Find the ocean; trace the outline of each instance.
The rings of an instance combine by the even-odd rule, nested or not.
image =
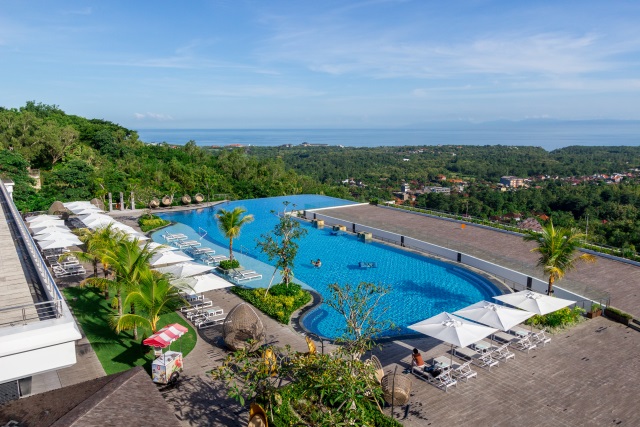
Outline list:
[[[277,146],[287,144],[299,145],[304,142],[337,146],[360,147],[438,145],[492,145],[537,146],[549,151],[563,147],[576,145],[587,146],[640,146],[640,122],[636,121],[582,121],[577,122],[496,122],[481,124],[471,124],[441,125],[418,129],[219,129],[138,129],[139,137],[143,142],[163,142],[182,145],[192,139],[200,146],[240,144],[246,146]]]

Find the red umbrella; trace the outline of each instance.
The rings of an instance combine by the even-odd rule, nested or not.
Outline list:
[[[154,347],[160,348],[164,348],[170,345],[174,341],[180,337],[189,330],[180,324],[175,323],[166,326],[155,333],[143,341],[143,344]]]

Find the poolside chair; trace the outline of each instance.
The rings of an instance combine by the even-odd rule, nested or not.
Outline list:
[[[464,379],[466,383],[470,378],[477,377],[477,372],[471,369],[471,361],[467,361],[462,364],[459,364],[455,362],[452,365],[450,369],[451,376],[456,379]]]
[[[542,344],[543,347],[552,340],[552,339],[545,334],[546,331],[544,329],[537,333],[534,333],[531,338],[531,342],[536,345],[538,345]]]
[[[365,362],[370,364],[374,367],[375,371],[376,378],[379,383],[381,382],[383,377],[384,377],[384,371],[381,364],[380,360],[374,355],[372,355],[370,359]]]
[[[490,370],[492,366],[493,367],[499,365],[499,361],[492,358],[490,353],[479,353],[476,351],[467,347],[461,348],[455,348],[455,354],[466,360],[471,361],[471,363],[480,367],[485,368]]]
[[[515,354],[512,352],[508,351],[509,342],[504,344],[496,348],[492,351],[491,350],[490,356],[496,359],[506,361],[511,358],[515,358]]]
[[[427,381],[432,384],[439,388],[444,389],[445,393],[449,387],[453,386],[457,386],[457,380],[452,377],[448,371],[442,373],[436,377],[431,376]]]
[[[526,336],[524,337],[519,339],[513,344],[511,346],[521,351],[526,351],[528,354],[530,350],[537,348],[537,344],[536,344],[532,341],[531,336]]]

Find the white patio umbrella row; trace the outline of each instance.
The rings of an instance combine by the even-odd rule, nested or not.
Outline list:
[[[474,323],[457,316],[445,312],[409,326],[413,330],[438,339],[454,346],[463,347],[473,344],[494,333],[499,329],[505,331],[510,329],[536,314],[546,314],[576,303],[573,301],[544,295],[528,290],[497,296],[493,298],[521,309],[513,309],[485,301],[480,301],[454,313],[479,323]]]
[[[33,234],[33,238],[38,244],[42,250],[51,249],[59,249],[79,245],[82,243],[71,231],[58,216],[52,215],[39,215],[41,216],[29,217],[26,221]]]

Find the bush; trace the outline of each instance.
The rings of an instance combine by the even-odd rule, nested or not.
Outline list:
[[[272,286],[269,291],[272,295],[277,296],[293,296],[297,295],[302,288],[301,285],[294,283],[287,284],[283,283],[279,283],[279,284]]]
[[[170,224],[170,221],[165,220],[155,215],[151,214],[145,214],[138,218],[138,223],[140,227],[143,232],[147,232],[157,228],[159,228]]]
[[[633,319],[633,316],[616,308],[611,307],[607,307],[605,311],[610,312],[616,315],[630,320]]]
[[[236,286],[232,288],[233,292],[246,301],[250,303],[269,316],[284,324],[288,324],[291,316],[294,312],[305,305],[310,302],[312,298],[309,292],[301,289],[298,284],[298,291],[293,295],[274,295],[271,291],[267,293],[265,288],[244,288]]]
[[[240,262],[236,259],[232,259],[234,260],[226,260],[222,261],[219,263],[219,267],[224,270],[234,269],[240,267]]]
[[[538,327],[561,328],[571,326],[579,322],[583,313],[586,311],[578,307],[571,309],[566,307],[546,315],[536,315],[527,320],[525,324]]]

